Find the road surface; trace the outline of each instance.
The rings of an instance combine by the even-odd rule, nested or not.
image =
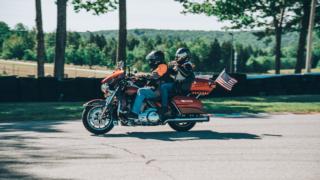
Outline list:
[[[221,117],[213,118],[210,123],[197,124],[191,132],[181,133],[176,133],[167,126],[159,127],[115,127],[110,133],[103,136],[95,136],[88,133],[81,124],[80,120],[70,121],[46,121],[0,122],[0,179],[86,179],[95,180],[126,179],[130,180],[153,179],[165,180],[212,179],[228,180],[233,179],[255,180],[259,179],[296,180],[320,180],[320,114],[306,115],[279,115],[244,117]]]

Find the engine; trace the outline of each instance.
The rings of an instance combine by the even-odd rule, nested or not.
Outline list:
[[[137,124],[146,125],[155,125],[159,123],[160,119],[160,117],[155,108],[148,108],[148,109],[144,111],[145,112],[139,114],[139,118],[135,120],[136,125]]]

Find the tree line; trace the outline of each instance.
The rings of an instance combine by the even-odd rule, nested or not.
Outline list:
[[[248,40],[254,37],[248,33],[235,32],[239,40],[232,43],[231,38],[219,38],[219,36],[223,37],[223,33],[219,32],[215,35],[208,32],[202,36],[197,36],[198,31],[190,31],[184,36],[180,36],[180,31],[176,31],[148,30],[137,29],[129,31],[126,43],[127,60],[128,65],[135,68],[140,71],[149,71],[148,66],[144,56],[153,49],[159,49],[165,52],[167,61],[173,60],[177,48],[182,47],[188,47],[192,53],[192,61],[196,71],[205,72],[218,72],[225,68],[228,69],[230,65],[230,59],[237,59],[237,72],[246,73],[250,72],[259,73],[263,73],[274,68],[274,48],[268,48],[269,38],[265,38],[266,44],[252,44],[252,42],[259,42]],[[117,57],[117,39],[115,35],[109,35],[114,32],[87,32],[83,33],[75,32],[67,32],[66,38],[65,63],[79,65],[86,65],[90,66],[97,65],[104,66],[111,68],[116,65]],[[35,29],[31,29],[20,23],[11,29],[6,23],[0,21],[0,32],[3,36],[0,39],[0,56],[5,59],[12,59],[37,60],[37,34]],[[298,38],[292,33],[285,36],[288,41],[282,49],[283,53],[282,58],[282,66],[286,69],[291,69],[295,67],[296,47],[290,42],[294,42]],[[44,45],[46,49],[44,53],[44,62],[53,63],[55,60],[55,49],[56,33],[44,33]],[[316,67],[320,58],[320,48],[316,48],[314,54],[313,67]],[[318,37],[315,42],[315,47],[320,47],[320,40]],[[236,50],[237,57],[233,57]],[[215,38],[207,38],[211,36]]]

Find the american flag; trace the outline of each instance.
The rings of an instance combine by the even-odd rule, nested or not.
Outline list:
[[[238,81],[230,76],[229,76],[225,71],[224,69],[216,79],[215,82],[217,83],[229,91],[231,91],[233,86],[234,86]]]

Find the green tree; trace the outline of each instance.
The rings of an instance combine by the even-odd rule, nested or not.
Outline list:
[[[27,47],[23,37],[22,37],[18,35],[14,34],[9,37],[9,38],[5,40],[3,44],[3,48],[2,57],[6,59],[23,59],[24,53],[27,48],[28,50],[28,47]]]
[[[211,42],[209,54],[209,58],[206,63],[207,71],[220,71],[221,69],[221,61],[220,63],[221,57],[221,50],[220,45],[217,39],[216,38],[212,44]]]
[[[312,68],[314,68],[319,67],[320,55],[320,41],[316,41],[318,42],[314,43],[314,54],[312,62]]]
[[[117,50],[117,41],[113,38],[112,38],[108,40],[106,45],[103,50],[103,52],[105,56],[109,61],[107,64],[110,66],[112,66],[116,64]]]
[[[145,55],[146,54],[151,51],[154,50],[155,46],[155,45],[152,39],[145,36],[143,36],[142,39],[142,47],[143,47],[145,51]]]
[[[78,56],[77,55],[77,51],[76,47],[72,45],[68,45],[66,48],[65,55],[66,63],[69,64],[75,64],[79,65],[79,63],[77,61]]]
[[[36,32],[33,30],[29,31],[28,27],[21,23],[17,23],[19,24],[16,24],[13,30],[13,33],[11,34],[15,34],[20,37],[21,37],[25,44],[27,50],[28,49],[33,49],[35,45],[35,38]]]
[[[33,57],[31,51],[33,51],[35,44],[35,31],[28,31],[28,28],[24,25],[22,23],[18,23],[13,30],[11,34],[8,38],[4,39],[2,53],[2,57],[8,59],[25,59],[22,57]],[[25,53],[28,53],[28,56],[25,56]],[[34,60],[34,58],[30,59],[27,60]]]
[[[47,56],[46,62],[52,63],[53,61],[54,63],[54,57],[55,47],[51,46],[52,47],[47,47],[46,50],[46,56],[47,54],[46,58]]]
[[[129,51],[131,51],[136,47],[139,45],[140,41],[136,38],[134,36],[130,36],[128,37],[127,46]]]
[[[14,28],[15,33],[20,34],[18,35],[23,35],[27,34],[28,30],[28,27],[21,23],[17,23]]]
[[[125,66],[126,64],[126,48],[127,38],[126,17],[126,0],[77,0],[73,0],[72,2],[74,6],[75,11],[79,11],[80,9],[84,9],[88,11],[93,11],[95,15],[98,15],[110,12],[118,8],[119,12],[119,27],[118,38],[117,57],[117,61],[123,61]]]
[[[95,35],[91,32],[90,31],[89,38],[88,42],[91,43],[95,43]]]
[[[10,36],[11,32],[9,27],[5,22],[1,21],[0,22],[0,56],[2,51],[2,46],[5,39],[6,39]]]
[[[192,43],[192,46],[189,47],[190,50],[192,55],[192,61],[194,64],[195,71],[202,71],[207,70],[204,62],[207,58],[208,60],[208,52],[209,46],[206,42],[201,39],[199,39]]]
[[[106,41],[105,37],[103,35],[99,36],[101,35],[96,35],[90,32],[89,41],[87,42],[92,43],[93,43],[97,45],[100,49],[101,50],[103,49],[107,42]]]
[[[77,32],[68,32],[67,35],[67,44],[70,45],[74,46],[75,49],[78,49],[82,40],[81,37],[81,35]]]
[[[84,49],[84,59],[85,63],[91,67],[91,66],[95,65],[99,65],[103,60],[105,58],[97,45],[93,43],[89,43]]]
[[[45,36],[45,46],[48,47],[54,47],[55,45],[56,34],[54,33],[46,33]]]
[[[271,59],[268,58],[270,57],[260,57],[254,58],[256,57],[250,57],[247,62],[246,64],[248,73],[249,72],[256,73],[266,73],[269,68],[271,68]]]
[[[239,44],[236,49],[237,51],[238,56],[237,57],[237,71],[240,72],[245,72],[246,70],[246,64],[250,57],[250,51],[252,50],[251,46],[245,47],[244,49],[243,45]]]
[[[230,61],[233,57],[233,47],[232,43],[228,42],[223,42],[221,46],[221,53],[222,63],[222,67],[226,69],[230,69]]]
[[[224,0],[207,0],[200,3],[198,2],[187,0],[176,0],[183,3],[183,7],[185,8],[185,12],[198,13],[203,13],[209,16],[213,15],[218,17],[220,21],[228,20],[234,25],[233,28],[259,28],[264,27],[266,30],[265,35],[272,33],[275,34],[276,45],[275,46],[275,73],[279,74],[281,65],[281,38],[283,31],[287,24],[293,17],[290,17],[292,10],[291,8],[296,5],[296,0],[262,0],[258,1],[248,0],[228,1]]]
[[[76,65],[84,65],[86,64],[85,59],[85,53],[84,48],[83,46],[79,46],[79,47],[76,51],[76,57],[74,59],[73,63]]]
[[[36,53],[36,52],[30,49],[25,49],[27,50],[24,50],[23,54],[24,54],[22,58],[22,59],[27,60],[37,60]]]
[[[155,40],[155,44],[158,45],[163,43],[162,37],[160,35],[156,35]]]
[[[99,50],[102,50],[106,44],[107,43],[105,37],[102,35],[98,35],[96,36],[95,37],[95,41],[96,45],[101,49]]]

